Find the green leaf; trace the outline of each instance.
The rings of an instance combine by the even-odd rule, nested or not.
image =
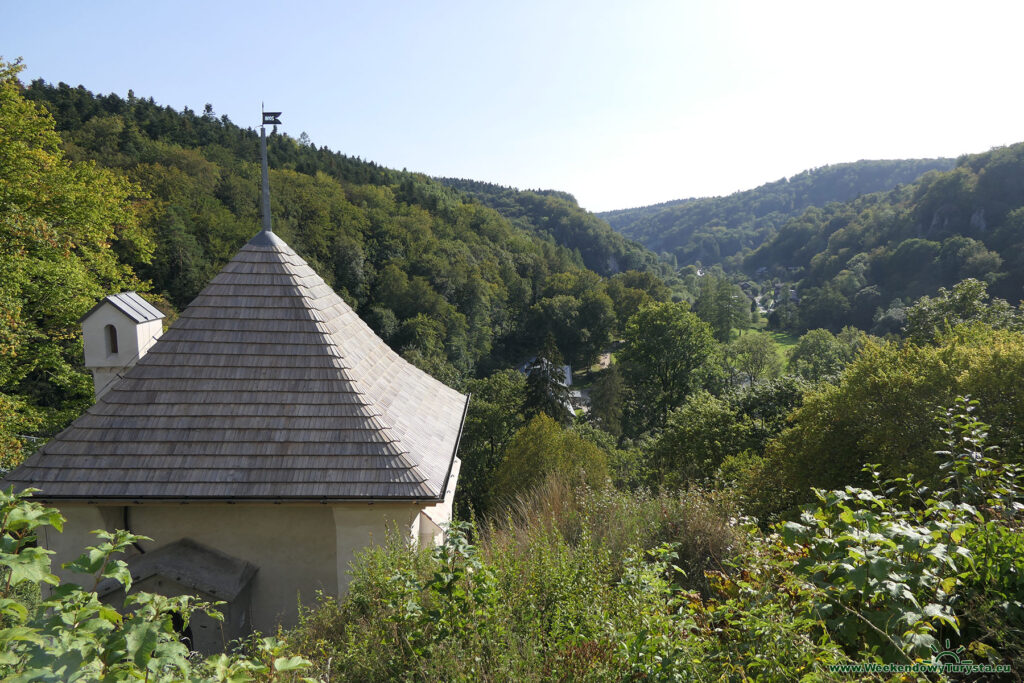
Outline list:
[[[152,622],[133,623],[124,633],[128,656],[139,668],[144,669],[157,645],[159,630]]]
[[[62,532],[64,518],[57,509],[43,506],[37,503],[25,502],[10,510],[6,518],[5,528],[13,531],[32,530],[40,526],[51,526]]]
[[[86,552],[81,555],[73,561],[62,565],[63,568],[79,573],[92,575],[99,571],[109,554],[109,553],[95,547],[89,547]]]
[[[795,522],[789,521],[784,524],[782,528],[782,535],[784,540],[788,543],[793,543],[800,539],[804,538],[808,531],[808,527]]]
[[[312,664],[302,656],[293,656],[291,657],[282,657],[275,659],[273,665],[276,672],[284,672],[298,670],[306,668]]]
[[[28,619],[28,610],[20,601],[10,598],[0,598],[0,615],[10,623],[22,623]]]
[[[10,569],[9,583],[14,586],[26,581],[37,582],[45,582],[56,586],[59,582],[58,578],[49,571],[50,567],[49,555],[54,553],[52,551],[36,547],[23,548],[18,554],[0,553],[0,566],[4,566]]]
[[[926,633],[913,632],[909,631],[903,635],[903,641],[910,646],[911,652],[929,651],[932,647],[937,645],[936,639],[931,635]]]
[[[16,626],[0,630],[0,643],[5,645],[15,641],[32,642],[42,644],[45,640],[38,630],[30,627],[22,626]],[[8,647],[0,648],[0,653],[8,649]]]

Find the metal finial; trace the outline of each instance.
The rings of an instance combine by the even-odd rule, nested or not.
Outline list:
[[[281,124],[279,117],[282,112],[270,112],[262,111],[261,136],[261,157],[262,179],[262,229],[266,232],[272,232],[270,210],[270,195],[265,125],[277,125]]]

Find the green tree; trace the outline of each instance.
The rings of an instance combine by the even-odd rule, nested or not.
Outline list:
[[[708,359],[715,351],[715,342],[710,326],[688,310],[687,304],[663,302],[646,306],[629,319],[625,332],[625,345],[619,356],[631,398],[633,416],[637,420],[631,427],[635,434],[663,425],[670,409],[680,405],[688,394],[701,385],[705,377],[704,368]]]
[[[599,427],[615,437],[621,436],[622,431],[623,403],[625,399],[625,387],[618,363],[614,363],[601,372],[590,393],[590,417]]]
[[[959,324],[975,322],[981,322],[993,327],[1009,329],[1024,329],[1024,317],[1019,309],[1013,309],[1005,300],[996,298],[990,300],[986,284],[974,279],[965,279],[950,290],[941,287],[936,298],[924,296],[906,310],[906,336],[915,343],[931,343],[943,332]]]
[[[117,251],[134,254],[138,259],[149,259],[153,243],[139,229],[130,200],[140,191],[121,176],[88,163],[72,163],[66,160],[52,119],[45,109],[25,99],[17,76],[21,65],[0,62],[0,396],[0,429],[12,429],[0,435],[1,459],[10,465],[20,460],[22,436],[27,431],[50,436],[92,403],[91,377],[80,368],[81,348],[78,318],[105,294],[130,288],[142,288],[131,269],[119,262]]]
[[[725,277],[707,273],[700,280],[699,290],[693,309],[697,315],[711,326],[715,339],[721,342],[729,342],[734,328],[744,329],[750,324],[749,300],[741,288],[731,283]]]
[[[508,503],[514,500],[516,496],[527,493],[550,475],[559,474],[571,483],[586,484],[594,488],[604,487],[608,474],[607,457],[603,450],[574,431],[565,429],[547,415],[540,414],[534,417],[516,433],[506,448],[502,462],[495,475],[491,498],[494,504]]]
[[[580,302],[579,313],[579,340],[578,345],[579,351],[575,360],[589,370],[592,365],[611,340],[612,333],[616,326],[616,317],[612,301],[608,295],[598,290],[590,290],[583,294]]]
[[[969,395],[981,401],[981,418],[991,425],[990,442],[1002,448],[1007,459],[1018,462],[1024,459],[1024,436],[1019,417],[1024,412],[1024,397],[1016,387],[1024,370],[1024,334],[975,324],[955,328],[929,345],[868,342],[835,384],[824,384],[807,394],[803,404],[791,416],[791,425],[767,446],[765,464],[760,476],[762,503],[773,511],[792,503],[808,501],[810,487],[831,488],[864,483],[863,465],[876,462],[883,476],[892,477],[911,473],[924,484],[935,485],[942,457],[935,455],[941,440],[935,429],[935,412],[959,395]]]
[[[531,319],[530,326],[537,340],[546,343],[549,338],[553,341],[560,357],[564,355],[567,359],[574,359],[580,355],[580,300],[575,296],[567,294],[559,294],[555,296],[543,298],[531,307]]]
[[[494,373],[487,378],[470,380],[466,383],[465,390],[472,394],[461,439],[459,452],[463,462],[459,486],[456,491],[456,500],[461,509],[469,508],[479,513],[483,512],[487,502],[486,497],[492,486],[494,475],[500,463],[505,447],[513,435],[525,422],[522,410],[526,393],[526,379],[523,374],[513,369],[506,369]]]
[[[756,332],[742,335],[728,345],[725,352],[726,361],[733,373],[739,376],[744,383],[751,385],[761,380],[774,378],[780,374],[782,367],[782,361],[773,339],[767,334]]]
[[[762,453],[768,440],[776,436],[788,425],[787,418],[797,408],[801,405],[808,388],[807,382],[791,375],[778,378],[758,383],[735,395],[733,402],[748,424],[751,437],[752,449],[758,453]]]
[[[664,429],[650,447],[649,456],[660,482],[672,486],[679,486],[686,483],[699,483],[711,480],[726,456],[738,453],[747,447],[748,429],[735,407],[725,400],[717,398],[703,390],[690,395],[682,405],[671,413]]]
[[[528,367],[522,412],[528,419],[544,413],[561,424],[570,424],[573,416],[570,411],[569,394],[561,358],[553,337],[549,335],[540,351]]]
[[[825,328],[832,330],[840,330],[847,320],[851,305],[850,300],[836,287],[830,283],[823,287],[803,290],[798,310],[800,327],[804,329]]]
[[[788,364],[789,371],[807,380],[815,381],[838,375],[850,360],[845,355],[843,346],[832,332],[825,329],[815,329],[803,334],[791,351]]]

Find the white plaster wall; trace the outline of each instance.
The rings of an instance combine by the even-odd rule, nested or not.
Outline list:
[[[422,507],[412,504],[396,504],[376,503],[374,504],[354,504],[338,505],[333,507],[336,543],[338,549],[336,567],[336,582],[339,596],[347,593],[348,585],[351,579],[350,568],[357,551],[373,543],[383,544],[390,530],[395,530],[411,542],[417,540],[418,529],[415,525]]]
[[[138,356],[141,358],[163,333],[163,319],[157,319],[140,324],[136,326],[136,342],[138,349]]]
[[[124,369],[120,368],[93,368],[92,373],[94,381],[94,395],[97,400],[110,389],[118,378],[118,374]]]
[[[418,517],[418,529],[416,533],[419,542],[421,546],[434,546],[443,543],[444,539],[445,530],[441,527],[428,515],[421,513]]]
[[[39,541],[46,548],[56,552],[51,557],[51,570],[64,582],[71,582],[81,585],[87,581],[87,577],[62,569],[61,565],[77,559],[83,552],[85,547],[97,544],[98,538],[89,532],[96,529],[113,530],[109,525],[112,519],[96,505],[74,504],[58,505],[65,518],[62,534],[51,527],[45,527]]]
[[[87,368],[102,367],[124,367],[128,361],[135,357],[139,349],[139,341],[135,323],[110,303],[106,302],[82,322],[85,364]],[[118,332],[118,353],[107,354],[106,325],[113,325]]]
[[[434,505],[426,507],[423,511],[439,529],[443,525],[452,521],[454,495],[461,467],[461,461],[457,456],[454,460],[451,472],[449,478],[445,497],[443,501]],[[435,538],[435,542],[440,542],[444,538]]]
[[[152,346],[162,333],[162,319],[137,324],[108,302],[107,301],[82,322],[84,349],[84,365],[93,372],[96,399],[103,394],[119,371],[132,365]],[[113,325],[117,331],[118,341],[118,352],[111,354],[107,353],[108,344],[105,329],[107,325]]]
[[[156,539],[141,546],[148,551],[186,537],[257,566],[259,570],[253,580],[252,622],[255,628],[265,633],[273,633],[278,623],[288,626],[296,624],[298,602],[313,605],[317,589],[333,595],[337,589],[334,521],[330,506],[325,505],[225,504],[146,504],[129,507],[132,531]]]
[[[329,595],[344,596],[351,578],[350,568],[357,552],[371,543],[383,543],[392,529],[411,542],[419,540],[421,505],[392,503],[323,505],[315,504],[144,504],[127,505],[129,530],[155,539],[140,544],[146,552],[186,537],[253,564],[259,568],[253,580],[252,615],[253,628],[271,634],[279,623],[287,627],[296,624],[300,596],[303,604],[313,605],[317,589]],[[56,551],[53,561],[54,571],[63,579],[83,583],[83,577],[59,569],[60,564],[76,559],[85,547],[97,541],[91,530],[124,528],[124,506],[106,505],[59,504],[66,521],[63,534],[48,528],[40,540],[46,548]]]

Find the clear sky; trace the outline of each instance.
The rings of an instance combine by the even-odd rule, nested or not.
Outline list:
[[[649,204],[684,197],[728,194],[821,165],[864,159],[955,156],[1024,140],[1024,96],[1020,31],[1024,23],[1024,2],[827,0],[581,1],[450,2],[363,0],[344,2],[61,2],[0,0],[0,56],[25,58],[23,78],[82,85],[95,92],[152,97],[161,104],[201,111],[206,102],[241,126],[258,126],[260,103],[284,112],[282,130],[296,137],[305,131],[316,144],[392,167],[529,188],[555,188],[573,193],[584,207],[595,211]]]

